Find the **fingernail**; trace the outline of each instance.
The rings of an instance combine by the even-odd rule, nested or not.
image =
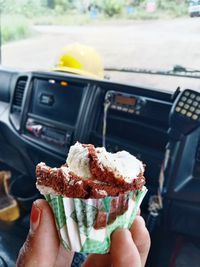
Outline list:
[[[37,227],[39,226],[41,214],[41,209],[35,204],[37,203],[33,203],[31,212],[30,221],[30,228],[33,232],[36,231]]]

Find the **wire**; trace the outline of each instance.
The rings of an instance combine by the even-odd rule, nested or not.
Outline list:
[[[152,216],[155,218],[159,215],[160,211],[163,207],[163,199],[162,195],[164,183],[165,178],[164,176],[164,172],[167,166],[170,154],[170,150],[168,149],[166,149],[165,156],[161,166],[161,168],[158,183],[159,183],[157,193],[156,195],[152,195],[149,200],[149,206],[148,208],[150,216]],[[151,220],[149,219],[150,224],[152,222],[152,218]],[[151,224],[150,226],[149,224],[149,228],[152,228]],[[153,220],[154,222],[155,224],[155,220]]]
[[[102,139],[102,143],[103,147],[107,148],[106,147],[106,138],[107,122],[107,115],[108,109],[111,103],[110,100],[106,99],[104,103],[104,111],[103,122],[103,126]]]

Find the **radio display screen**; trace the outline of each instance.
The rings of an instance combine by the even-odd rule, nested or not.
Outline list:
[[[73,126],[75,125],[78,115],[80,107],[82,97],[84,89],[83,84],[67,82],[68,81],[63,81],[51,79],[47,80],[43,79],[35,79],[33,83],[33,89],[32,98],[33,100],[31,104],[31,112],[36,115],[46,118]]]
[[[123,105],[127,105],[134,106],[136,103],[136,99],[132,97],[129,97],[121,95],[116,95],[115,98],[115,103],[118,104]]]

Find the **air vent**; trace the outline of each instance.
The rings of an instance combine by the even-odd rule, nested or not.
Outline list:
[[[24,92],[27,80],[27,77],[22,77],[18,79],[16,84],[13,100],[13,106],[18,107],[18,109],[21,108],[23,99]]]

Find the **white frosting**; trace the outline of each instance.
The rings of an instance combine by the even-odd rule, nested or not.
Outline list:
[[[69,168],[73,173],[85,180],[91,178],[92,176],[90,171],[89,162],[88,149],[83,147],[82,144],[81,144],[77,142],[75,145],[71,146],[69,151],[68,156],[66,161]]]
[[[141,172],[144,173],[144,168],[142,162],[136,158],[136,157],[125,151],[121,151],[116,153],[111,153],[107,152],[105,148],[101,147],[96,148],[96,153],[98,158],[99,166],[104,170],[105,168],[113,172],[116,178],[122,178],[128,183],[132,183],[134,179],[136,179]],[[68,156],[66,161],[69,168],[72,172],[84,180],[92,178],[90,170],[89,161],[89,153],[87,147],[84,147],[78,142],[70,148]]]
[[[70,178],[69,180],[69,173],[70,171],[68,167],[62,166],[61,169],[64,176],[67,182],[69,182]]]
[[[131,183],[133,180],[137,178],[139,174],[144,172],[144,168],[142,162],[137,159],[136,157],[125,151],[121,151],[113,154],[108,152],[103,147],[101,148],[96,148],[97,155],[100,166],[103,170],[105,168],[114,172],[115,178],[118,178],[123,177],[124,179],[127,183]]]

